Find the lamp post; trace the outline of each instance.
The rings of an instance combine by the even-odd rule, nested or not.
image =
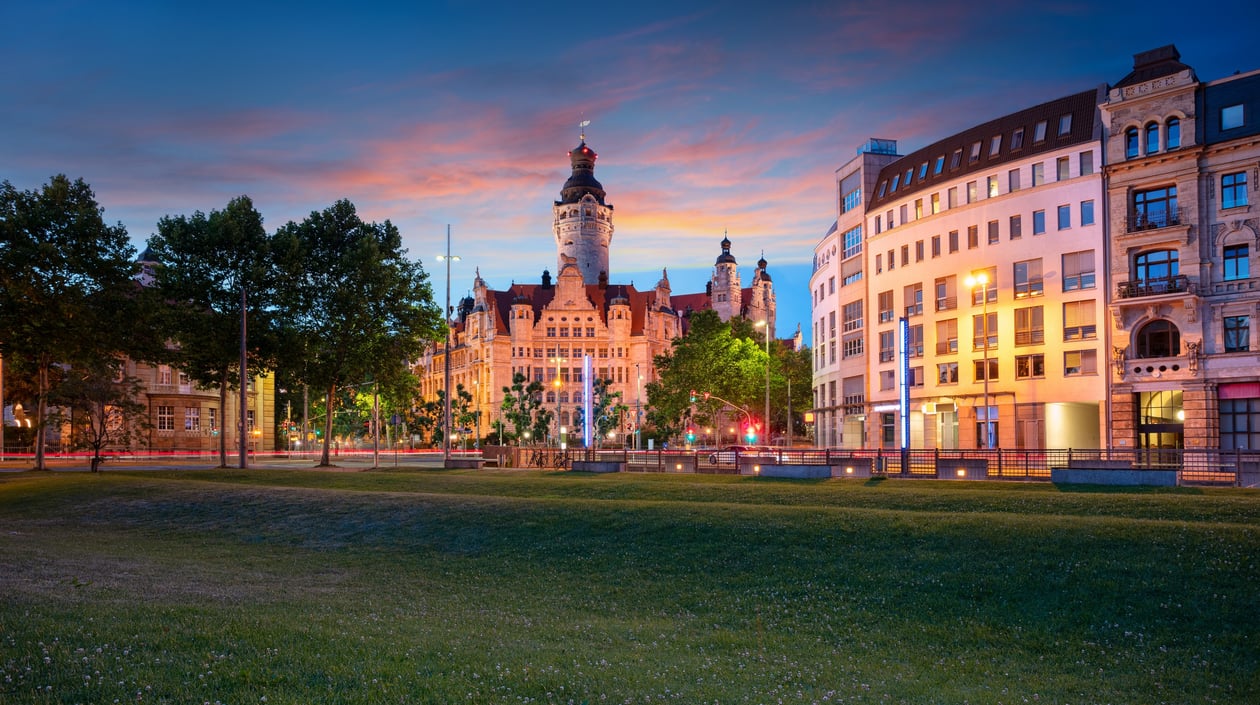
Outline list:
[[[765,396],[763,421],[765,425],[765,438],[768,439],[770,435],[770,369],[769,346],[769,338],[770,332],[768,321],[763,319],[755,323],[753,327],[764,328],[764,335],[766,359],[765,364]]]
[[[450,455],[451,406],[450,390],[451,386],[451,372],[450,349],[451,345],[450,316],[450,284],[451,280],[450,265],[451,261],[459,261],[460,257],[451,254],[451,241],[450,226],[448,223],[446,237],[446,255],[438,255],[437,260],[446,262],[446,284],[444,318],[444,322],[447,326],[445,347],[444,362],[443,455],[444,466],[449,465]]]
[[[548,360],[556,364],[556,374],[553,383],[557,400],[556,405],[557,447],[559,447],[561,436],[563,433],[561,426],[561,416],[562,406],[560,400],[560,395],[562,390],[561,369],[561,364],[567,361],[565,358],[558,356]]]
[[[636,414],[634,428],[634,448],[637,452],[640,448],[641,422],[642,418],[641,403],[641,389],[643,378],[640,372],[640,363],[635,363],[636,373]]]
[[[967,277],[964,283],[973,290],[975,285],[980,284],[982,291],[983,312],[982,316],[984,387],[984,444],[986,449],[991,449],[993,445],[991,426],[989,398],[989,379],[990,375],[989,360],[989,331],[987,309],[987,291],[988,277],[984,271],[976,275]]]

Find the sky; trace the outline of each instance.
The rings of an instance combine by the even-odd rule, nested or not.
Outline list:
[[[980,122],[1121,78],[1131,69],[1133,53],[1173,43],[1203,81],[1260,68],[1260,3],[1224,0],[1200,7],[1165,0],[1090,2],[703,2],[545,3],[497,0],[420,2],[132,2],[43,0],[0,5],[0,179],[33,190],[60,173],[89,182],[110,223],[121,222],[139,250],[163,216],[221,209],[236,195],[251,196],[270,231],[348,198],[366,221],[393,221],[440,293],[447,282],[437,259],[452,228],[452,296],[467,293],[476,269],[493,289],[533,281],[557,266],[550,209],[570,171],[567,152],[578,144],[581,120],[614,216],[610,280],[650,289],[667,266],[674,294],[702,291],[726,232],[746,286],[763,251],[777,289],[779,336],[810,320],[808,283],[814,247],[836,218],[834,174],[869,137],[896,139],[902,155]]]

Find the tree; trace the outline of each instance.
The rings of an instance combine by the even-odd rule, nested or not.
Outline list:
[[[67,370],[66,377],[58,387],[56,400],[63,412],[53,416],[70,424],[73,449],[91,449],[90,471],[98,472],[106,447],[128,447],[137,443],[144,443],[150,426],[146,405],[138,401],[143,391],[142,382],[137,378],[123,375],[116,361],[110,358],[107,362]]]
[[[280,342],[272,324],[275,299],[269,241],[260,215],[246,195],[231,199],[224,210],[205,214],[197,210],[192,216],[165,216],[158,223],[158,233],[148,240],[149,256],[157,262],[155,289],[168,306],[163,318],[174,345],[170,360],[200,386],[219,389],[219,402],[225,422],[229,389],[238,389],[243,379],[275,368]],[[248,323],[246,370],[240,370],[241,322],[244,304]],[[220,466],[227,467],[227,432],[218,433]]]
[[[753,339],[754,328],[739,318],[725,324],[714,311],[704,310],[691,314],[689,334],[674,340],[671,350],[656,357],[654,361],[658,379],[646,385],[649,406],[647,418],[657,435],[665,439],[677,436],[688,422],[715,424],[721,413],[758,417],[756,410],[763,406],[766,358],[762,343]],[[701,395],[694,405],[691,399],[693,390],[711,395],[706,401]],[[738,337],[736,331],[747,334]]]
[[[0,332],[0,354],[13,369],[28,369],[33,376],[36,399],[35,469],[45,469],[46,431],[49,419],[49,399],[60,374],[68,369],[86,368],[98,361],[118,355],[149,357],[152,336],[133,281],[135,251],[122,224],[107,226],[91,188],[81,179],[72,181],[60,174],[36,191],[19,191],[6,180],[0,186]]]
[[[531,382],[524,374],[518,372],[513,375],[512,385],[503,387],[503,399],[501,407],[504,418],[513,425],[513,434],[519,442],[525,431],[530,430],[535,426],[535,415],[542,405],[542,384],[536,381]],[[549,421],[544,427],[544,433]]]
[[[593,441],[595,447],[600,447],[608,432],[618,427],[622,415],[628,411],[628,406],[621,403],[621,391],[609,392],[613,380],[596,378],[592,383],[592,391],[591,408]],[[585,419],[585,406],[579,406],[577,416],[576,424],[584,429]]]
[[[371,379],[388,387],[409,374],[408,362],[417,358],[427,344],[442,337],[444,328],[440,308],[434,304],[428,277],[419,263],[407,260],[398,229],[387,220],[382,224],[362,222],[351,202],[342,199],[323,211],[313,212],[301,223],[290,222],[278,230],[271,243],[278,262],[283,313],[298,342],[292,345],[287,359],[306,384],[324,391],[332,407],[338,387]],[[329,465],[329,439],[333,409],[328,409],[321,464]]]

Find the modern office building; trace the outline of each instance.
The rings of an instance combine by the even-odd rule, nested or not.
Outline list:
[[[1108,269],[1114,285],[1108,320],[1112,328],[1109,445],[1116,447],[1257,449],[1260,445],[1260,347],[1250,320],[1260,312],[1260,280],[1257,276],[1256,251],[1260,241],[1260,209],[1251,195],[1260,173],[1260,70],[1208,82],[1200,81],[1172,45],[1135,55],[1133,71],[1113,86],[1099,105],[1106,130],[1106,169],[1111,251]]]
[[[1103,438],[1106,346],[1099,322],[1105,314],[1105,290],[1095,271],[1104,256],[1102,141],[1096,106],[1105,93],[1100,89],[1077,93],[980,124],[893,160],[877,149],[860,156],[861,168],[838,172],[840,214],[835,231],[816,249],[827,283],[816,273],[813,282],[816,365],[816,417],[827,420],[819,440],[841,446],[899,447],[905,437],[913,448],[985,448],[1097,447]],[[866,194],[846,202],[846,179],[861,172]],[[838,258],[838,295],[831,297],[827,257]],[[849,211],[863,210],[860,222]]]

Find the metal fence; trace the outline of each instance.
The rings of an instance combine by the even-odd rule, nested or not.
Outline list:
[[[1176,470],[1178,485],[1255,485],[1260,479],[1260,451],[1205,449],[986,449],[963,450],[915,449],[904,451],[896,449],[766,448],[745,450],[654,450],[650,451],[578,449],[566,451],[551,449],[547,467],[571,467],[574,460],[624,463],[628,472],[680,472],[736,474],[750,462],[778,465],[806,465],[840,467],[854,460],[865,461],[875,476],[917,478],[941,478],[943,468],[969,467],[966,478],[1021,481],[1049,481],[1054,468],[1090,468],[1124,470]]]

